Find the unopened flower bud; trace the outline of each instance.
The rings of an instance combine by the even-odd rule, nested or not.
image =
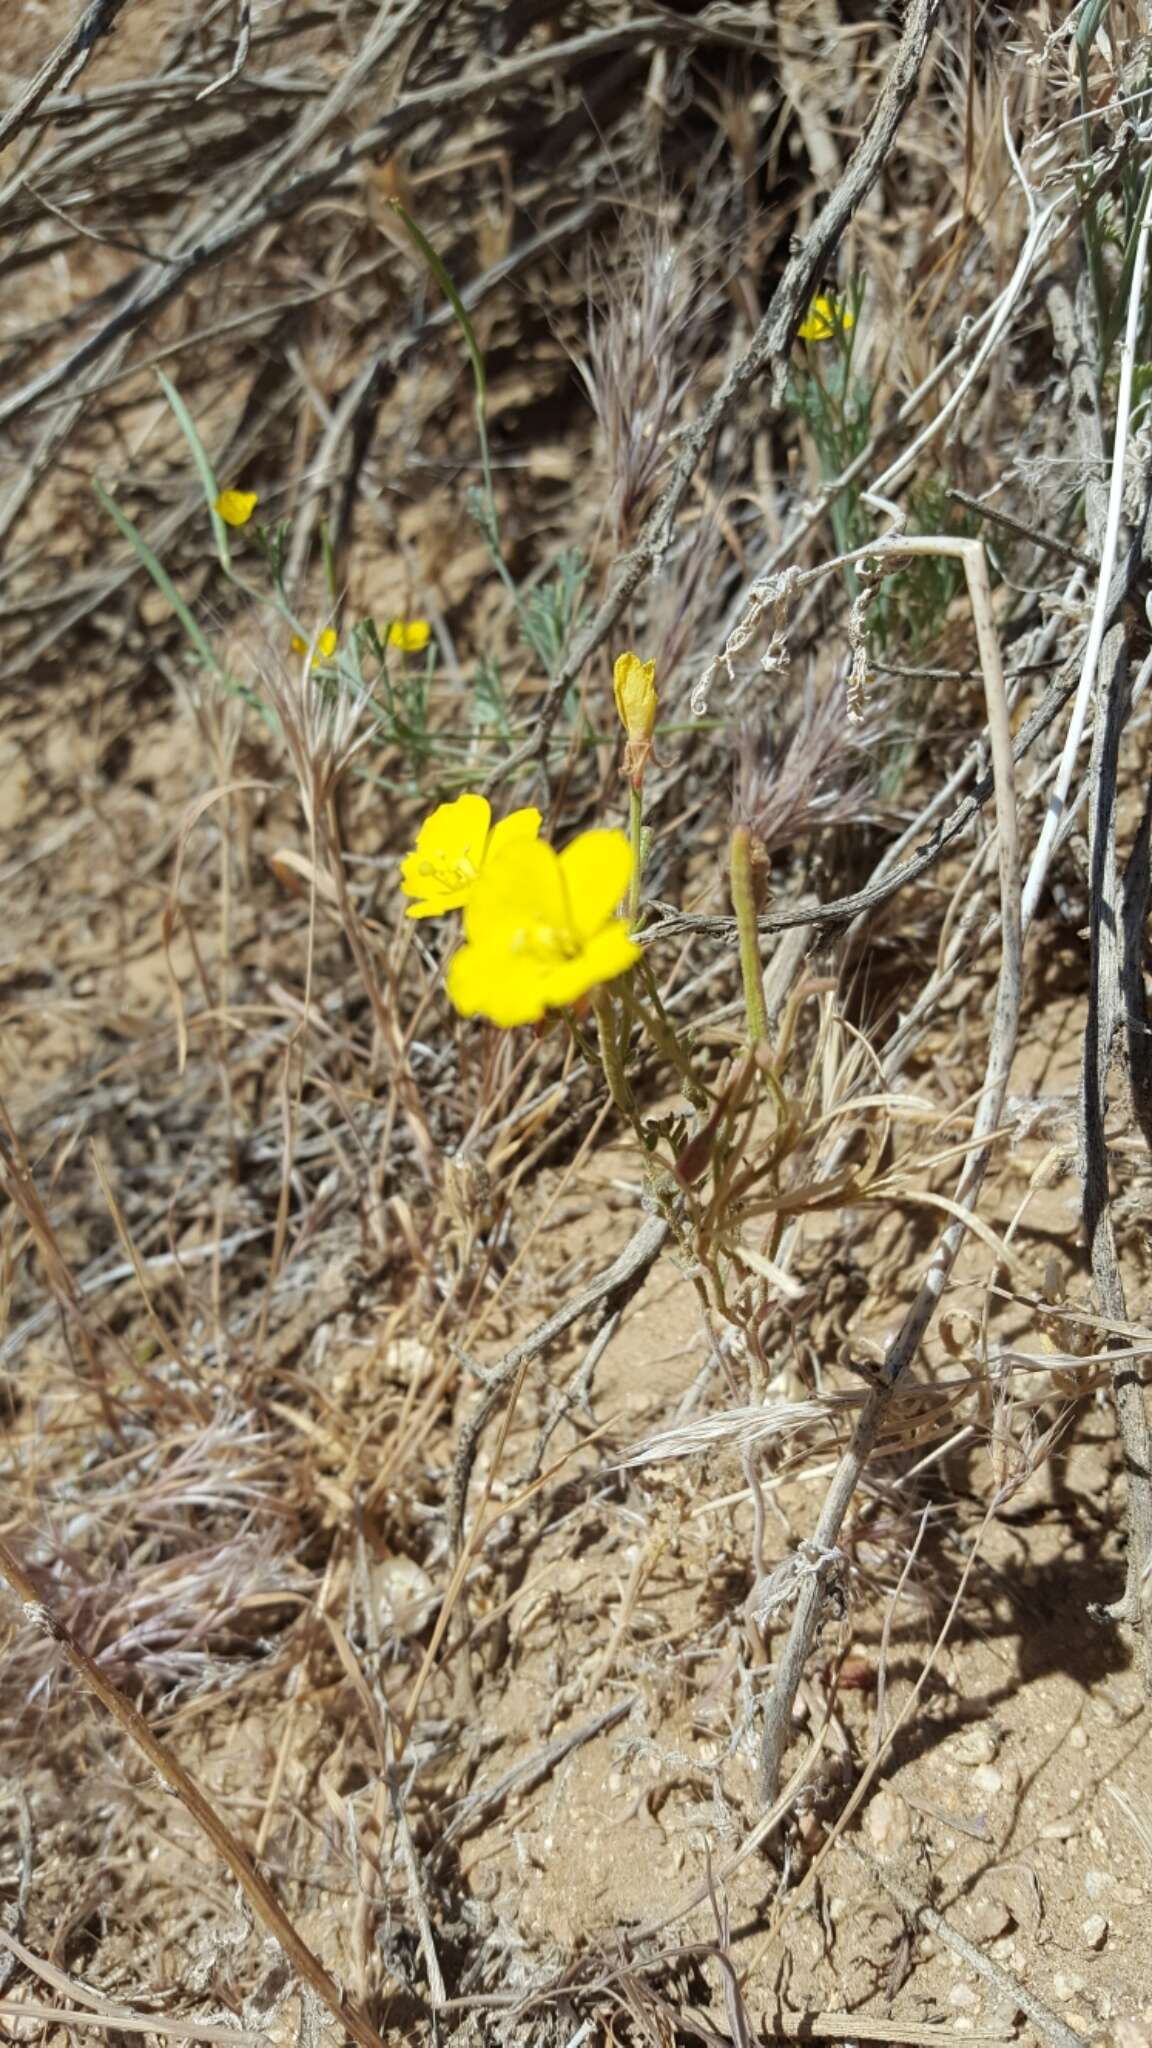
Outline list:
[[[651,747],[656,718],[657,696],[654,683],[655,661],[641,662],[633,652],[627,652],[617,658],[614,668],[614,687],[616,707],[627,738],[624,765],[625,774],[634,789],[640,788]]]

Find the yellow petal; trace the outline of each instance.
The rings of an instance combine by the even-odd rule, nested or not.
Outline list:
[[[400,619],[390,622],[387,636],[389,644],[403,652],[422,652],[428,645],[431,635],[431,628],[428,621],[417,618],[409,620]]]
[[[614,916],[628,888],[632,873],[633,857],[629,841],[624,833],[616,830],[593,830],[581,835],[561,852],[559,862],[568,903],[571,927],[581,940],[591,939]]]
[[[470,861],[477,871],[481,867],[490,826],[491,810],[487,797],[474,793],[465,793],[453,801],[439,806],[422,824],[417,840],[417,853],[436,854],[451,862]]]
[[[491,947],[546,948],[567,938],[569,929],[568,908],[558,855],[548,843],[537,838],[514,841],[484,863],[465,912],[465,930],[469,941]]]
[[[630,937],[624,920],[614,919],[589,941],[575,959],[560,962],[544,977],[542,993],[549,1008],[566,1007],[595,987],[608,982],[625,972],[641,957],[642,948]]]
[[[540,812],[534,808],[523,808],[512,813],[492,826],[485,853],[486,861],[498,855],[506,846],[528,840],[535,839],[538,835],[542,821]]]
[[[655,661],[641,662],[633,652],[627,652],[618,657],[614,666],[614,690],[617,712],[630,742],[650,740],[654,729],[657,700],[654,684]]]
[[[468,943],[454,957],[448,967],[446,981],[448,996],[461,1015],[469,1016],[481,1015],[505,1029],[537,1021],[544,1015],[546,1005],[542,991],[539,965],[529,956],[515,957],[502,948]]]
[[[221,492],[215,501],[214,509],[225,524],[239,529],[248,523],[258,503],[258,494],[231,489]]]

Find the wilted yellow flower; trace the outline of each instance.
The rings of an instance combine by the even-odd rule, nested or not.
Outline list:
[[[536,840],[542,817],[534,807],[520,810],[491,826],[491,807],[484,796],[469,793],[437,808],[421,825],[415,848],[401,864],[401,888],[415,900],[407,906],[408,918],[422,918],[441,914],[468,904],[480,874],[491,856],[512,847],[519,853],[523,843]]]
[[[420,653],[428,646],[432,628],[427,620],[415,618],[410,620],[398,619],[391,622],[388,629],[387,637],[389,645],[403,652]]]
[[[331,660],[338,646],[338,633],[335,628],[328,627],[321,630],[316,639],[312,655],[312,663]],[[310,643],[298,634],[292,636],[291,647],[293,652],[302,655],[308,653]]]
[[[482,1015],[501,1027],[537,1022],[547,1010],[567,1007],[594,988],[625,973],[640,956],[641,948],[631,939],[625,919],[617,914],[631,877],[633,854],[626,835],[613,829],[585,832],[560,853],[540,839],[508,849],[486,863],[464,909],[466,943],[449,964],[447,986],[450,998],[462,1016]]]
[[[651,747],[656,718],[657,696],[654,685],[655,661],[643,662],[631,651],[618,656],[614,666],[614,691],[617,711],[627,737],[625,756],[625,774],[635,789],[640,787]]]
[[[257,493],[230,489],[221,492],[215,500],[214,509],[227,526],[240,529],[248,523],[258,503]]]
[[[834,339],[837,334],[847,332],[855,325],[855,316],[851,309],[831,295],[820,294],[813,299],[806,316],[798,330],[799,338],[807,342],[820,342]]]

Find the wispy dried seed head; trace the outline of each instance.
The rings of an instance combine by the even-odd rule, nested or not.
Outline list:
[[[866,803],[866,782],[854,769],[860,744],[846,718],[842,693],[833,689],[781,730],[773,732],[766,721],[749,724],[740,735],[733,811],[736,824],[749,832],[762,859],[825,826],[859,821]]]
[[[586,357],[579,365],[599,425],[598,452],[606,472],[614,535],[619,545],[632,537],[657,483],[681,401],[691,379],[694,345],[701,331],[702,298],[695,267],[664,229],[646,227],[638,232],[629,256],[604,273],[602,305],[590,320]]]

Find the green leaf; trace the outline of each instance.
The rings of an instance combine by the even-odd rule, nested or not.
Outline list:
[[[135,525],[98,481],[93,480],[93,488],[99,500],[131,547],[157,587],[169,602],[191,645],[204,665],[223,681],[227,681],[224,671],[200,627],[166,571]]]
[[[216,501],[221,492],[210,461],[192,417],[177,389],[162,371],[157,371],[158,380],[187,443],[203,488],[209,511],[218,558],[226,573],[231,571],[231,558],[227,526],[216,510]]]

